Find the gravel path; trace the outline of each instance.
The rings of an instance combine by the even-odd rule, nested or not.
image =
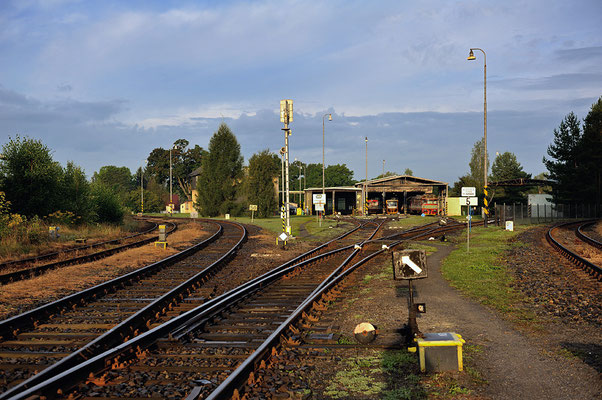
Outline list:
[[[451,250],[450,246],[431,244],[438,247],[439,251],[428,257],[429,277],[416,283],[418,295],[417,301],[427,303],[427,312],[417,321],[422,332],[440,332],[453,331],[461,334],[466,339],[467,344],[480,346],[482,351],[475,356],[475,366],[481,373],[488,384],[478,390],[483,397],[495,399],[597,399],[602,398],[602,387],[598,373],[591,367],[576,358],[564,356],[553,349],[548,348],[540,338],[529,337],[518,331],[492,311],[465,297],[458,291],[450,287],[440,274],[440,262]]]

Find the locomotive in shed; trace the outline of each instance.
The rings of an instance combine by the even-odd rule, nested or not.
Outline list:
[[[438,201],[436,197],[424,195],[417,195],[409,198],[407,204],[409,213],[416,214],[434,215],[438,215],[439,211]]]

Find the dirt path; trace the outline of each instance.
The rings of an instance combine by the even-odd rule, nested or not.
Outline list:
[[[602,384],[596,371],[576,358],[562,356],[541,345],[540,341],[527,337],[516,330],[492,311],[477,303],[464,297],[461,293],[450,287],[439,272],[441,260],[452,250],[451,246],[431,244],[436,246],[439,250],[428,258],[429,278],[416,282],[419,302],[427,302],[427,312],[417,321],[422,332],[441,332],[452,331],[461,334],[470,345],[478,345],[481,350],[475,358],[475,365],[488,383],[479,390],[484,397],[495,399],[597,399],[602,398]]]

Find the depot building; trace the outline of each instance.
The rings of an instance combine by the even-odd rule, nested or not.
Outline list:
[[[359,182],[353,186],[333,187],[324,187],[325,202],[324,206],[326,215],[337,213],[348,215],[382,214],[387,213],[387,204],[397,204],[397,213],[426,213],[432,215],[446,215],[446,202],[448,194],[448,183],[434,180],[406,175],[395,175],[382,178]],[[304,190],[304,207],[306,211],[316,215],[316,202],[320,203],[323,189],[319,188],[309,188]],[[390,208],[391,214],[394,208]]]

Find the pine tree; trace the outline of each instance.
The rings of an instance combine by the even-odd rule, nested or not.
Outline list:
[[[211,216],[228,213],[242,207],[235,203],[236,194],[242,175],[243,158],[240,152],[240,146],[235,136],[226,124],[222,123],[209,142],[208,154],[202,160],[202,169],[199,179],[199,195],[196,206],[202,215]]]
[[[562,120],[558,128],[554,130],[554,136],[553,143],[548,146],[547,153],[551,158],[543,157],[543,162],[549,172],[549,178],[556,182],[553,186],[553,198],[555,203],[560,204],[567,204],[581,200],[580,196],[581,190],[579,170],[581,159],[580,152],[582,135],[580,122],[572,111]]]
[[[602,202],[602,97],[600,97],[597,102],[593,104],[590,111],[584,120],[582,137],[579,151],[582,162],[579,169],[579,173],[583,190],[581,197],[585,203],[596,204],[598,210],[600,210]]]

